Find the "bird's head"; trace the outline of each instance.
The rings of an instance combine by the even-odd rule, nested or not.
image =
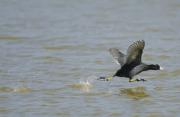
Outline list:
[[[154,70],[164,70],[164,68],[157,64],[155,65],[153,65]]]

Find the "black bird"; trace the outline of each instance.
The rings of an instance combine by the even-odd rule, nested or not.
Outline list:
[[[115,77],[125,77],[129,78],[129,82],[138,81],[147,81],[143,79],[133,79],[133,75],[134,76],[144,71],[151,70],[160,70],[164,69],[157,64],[151,64],[149,65],[142,62],[141,59],[143,51],[145,44],[144,40],[140,40],[135,42],[131,45],[130,45],[127,51],[127,53],[126,55],[121,52],[116,48],[111,48],[109,49],[110,53],[113,57],[115,59],[116,63],[117,63],[122,67],[112,76]],[[106,78],[104,77],[105,80],[109,80],[113,78],[112,77]],[[103,77],[100,77],[100,79],[102,78],[103,80]]]

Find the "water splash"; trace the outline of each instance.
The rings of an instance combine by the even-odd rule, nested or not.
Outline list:
[[[72,88],[76,88],[79,89],[84,92],[90,92],[90,91],[93,87],[94,81],[99,77],[94,76],[90,76],[85,79],[84,78],[80,79],[78,83],[75,83],[71,85]]]
[[[87,81],[80,81],[79,83],[75,83],[71,85],[69,85],[73,88],[79,89],[84,92],[89,92],[90,90],[93,86],[92,84],[91,84]]]

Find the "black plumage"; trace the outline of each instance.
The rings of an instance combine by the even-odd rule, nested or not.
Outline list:
[[[161,68],[158,64],[154,65],[155,64],[151,64],[149,65],[142,62],[141,59],[144,47],[145,47],[145,43],[144,40],[140,40],[142,41],[137,41],[130,45],[127,51],[127,53],[126,55],[121,52],[116,48],[110,48],[109,50],[111,54],[115,60],[121,67],[113,76],[113,77],[117,76],[118,77],[125,77],[129,78],[129,81],[132,82],[133,80],[132,81],[133,76],[134,76],[142,72],[142,71],[153,70],[160,70]],[[143,79],[134,79],[137,81],[146,81]]]

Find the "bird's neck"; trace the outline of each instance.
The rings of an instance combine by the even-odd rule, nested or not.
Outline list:
[[[150,64],[149,66],[148,64],[148,69],[153,70],[157,70],[157,66],[152,64]]]

